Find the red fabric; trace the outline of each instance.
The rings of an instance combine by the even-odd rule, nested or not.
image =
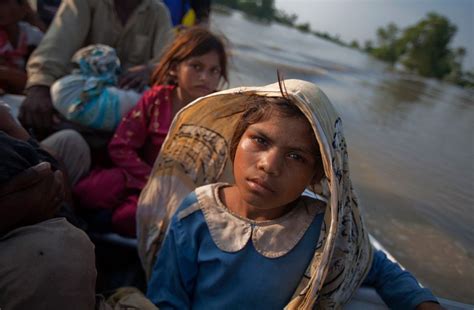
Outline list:
[[[80,208],[99,208],[114,209],[112,217],[112,224],[115,232],[135,237],[135,216],[138,197],[137,193],[144,187],[151,172],[152,166],[159,152],[170,127],[172,119],[172,92],[175,86],[154,86],[144,94],[137,104],[120,123],[108,147],[110,157],[114,163],[115,167],[109,169],[97,168],[91,171],[89,175],[78,183],[74,189],[74,193]]]
[[[21,31],[19,34],[18,45],[16,48],[12,46],[11,42],[9,41],[7,33],[4,29],[0,28],[0,59],[1,57],[0,65],[4,65],[12,68],[19,69],[23,70],[26,59],[28,54],[27,37],[25,33]]]
[[[108,209],[120,205],[125,198],[124,196],[126,192],[126,176],[121,168],[102,169],[98,168],[91,171],[87,177],[79,181],[74,188],[74,195],[76,202],[80,207],[90,209]]]
[[[152,167],[170,127],[172,119],[172,94],[173,86],[155,86],[144,94],[137,104],[122,121],[119,125],[109,145],[109,153],[110,157],[116,166],[123,168],[127,178],[127,187],[141,190],[146,183]]]
[[[118,233],[124,235],[134,237],[136,236],[136,221],[135,217],[137,208],[138,199],[138,195],[132,195],[128,196],[124,203],[123,203],[113,212],[112,219],[113,230]]]

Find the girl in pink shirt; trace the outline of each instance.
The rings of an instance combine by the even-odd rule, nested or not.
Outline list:
[[[79,208],[96,209],[107,209],[111,211],[111,223],[113,231],[126,236],[135,236],[136,232],[135,214],[139,193],[145,185],[156,157],[167,134],[173,118],[178,111],[186,105],[199,97],[207,95],[217,90],[219,83],[223,80],[227,82],[227,57],[223,42],[220,38],[203,28],[195,27],[181,32],[165,53],[152,76],[152,88],[145,93],[136,105],[120,123],[108,147],[109,154],[115,167],[105,169],[97,167],[85,178],[78,183],[74,190]]]

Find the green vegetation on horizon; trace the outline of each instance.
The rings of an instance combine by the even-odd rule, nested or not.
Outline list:
[[[378,45],[374,47],[370,41],[366,42],[365,47],[365,51],[382,60],[388,62],[392,65],[400,64],[407,70],[426,77],[431,77],[448,81],[466,87],[474,87],[474,72],[462,71],[462,61],[466,54],[465,48],[461,47],[453,49],[448,47],[457,30],[456,26],[450,23],[448,19],[435,13],[428,13],[427,16],[416,24],[400,30],[393,22],[384,27],[377,28],[377,41]]]
[[[243,12],[249,16],[265,22],[277,22],[299,30],[305,33],[310,33],[323,39],[328,40],[340,45],[364,51],[379,59],[389,63],[393,66],[400,65],[408,71],[426,77],[430,77],[451,82],[464,87],[474,87],[474,71],[462,71],[462,61],[466,54],[465,48],[461,47],[454,49],[450,48],[449,45],[457,30],[456,26],[450,23],[447,18],[435,13],[430,13],[415,25],[400,30],[393,22],[377,29],[377,46],[371,41],[366,41],[363,47],[355,40],[349,44],[341,40],[339,36],[332,36],[326,32],[313,31],[308,23],[297,23],[297,14],[289,14],[281,10],[275,9],[274,0],[214,0],[215,3]]]

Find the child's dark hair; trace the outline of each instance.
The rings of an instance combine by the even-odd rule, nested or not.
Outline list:
[[[221,76],[225,82],[228,82],[227,64],[227,53],[222,39],[208,30],[200,26],[196,26],[184,30],[179,33],[173,42],[168,48],[162,58],[157,68],[153,73],[151,79],[152,85],[176,85],[175,77],[171,76],[169,73],[172,67],[191,57],[201,56],[212,51],[216,51],[218,55],[221,72]]]
[[[243,134],[250,125],[266,120],[276,113],[284,117],[294,118],[301,118],[306,120],[306,118],[299,108],[289,99],[286,97],[268,97],[255,95],[249,97],[243,113],[238,123],[230,142],[230,154],[232,161],[234,160],[237,147]]]

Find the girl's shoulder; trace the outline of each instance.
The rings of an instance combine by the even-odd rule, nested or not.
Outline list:
[[[182,201],[179,206],[174,213],[170,223],[170,230],[179,235],[194,236],[190,239],[196,238],[200,234],[197,232],[207,231],[207,224],[204,217],[202,205],[202,202],[199,196],[199,192],[193,191],[186,196]]]
[[[159,103],[159,102],[163,101],[167,101],[167,102],[171,101],[172,96],[172,92],[175,87],[176,86],[170,85],[154,85],[143,93],[141,100],[146,102],[151,101]],[[155,100],[159,100],[158,102]]]
[[[174,89],[177,86],[171,85],[153,85],[151,88],[144,92],[146,93],[161,94],[171,94]]]
[[[218,199],[216,189],[226,185],[223,183],[215,183],[202,186],[197,188],[186,197],[181,203],[175,214],[176,220],[180,221],[194,213],[199,210],[201,210],[209,204],[215,204]]]

